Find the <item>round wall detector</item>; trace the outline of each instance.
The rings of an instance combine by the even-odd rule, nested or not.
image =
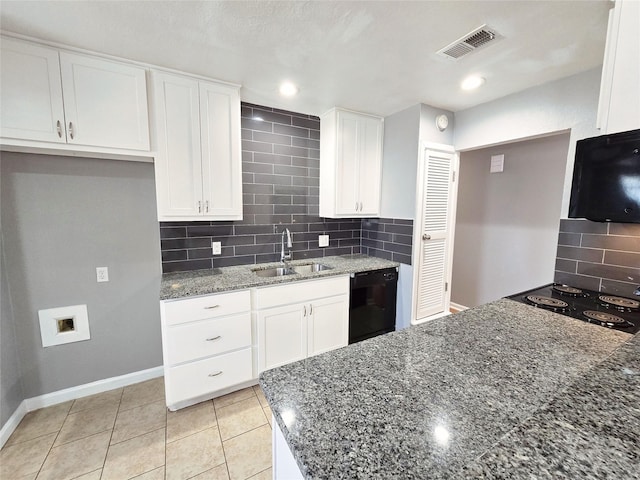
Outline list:
[[[447,115],[443,114],[436,116],[436,125],[439,130],[439,131],[443,131],[448,127],[449,121]]]

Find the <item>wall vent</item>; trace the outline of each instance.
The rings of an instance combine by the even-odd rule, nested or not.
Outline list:
[[[481,48],[496,40],[502,38],[495,30],[483,25],[462,37],[456,41],[448,45],[436,52],[438,55],[453,60],[457,60],[464,56]]]

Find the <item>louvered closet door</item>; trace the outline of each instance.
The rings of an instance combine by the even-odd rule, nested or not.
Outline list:
[[[446,296],[445,283],[447,278],[448,258],[448,238],[450,230],[449,219],[449,211],[452,176],[453,154],[426,150],[424,158],[423,194],[422,213],[422,224],[418,281],[416,317],[419,319],[443,312],[446,306]]]

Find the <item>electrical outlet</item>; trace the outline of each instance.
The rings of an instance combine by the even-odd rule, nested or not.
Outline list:
[[[212,254],[215,255],[220,255],[221,253],[221,242],[215,242],[215,241],[211,243],[212,249]]]
[[[96,272],[97,282],[108,282],[109,280],[108,271],[108,267],[96,267]]]
[[[319,247],[328,247],[329,245],[329,235],[319,235],[318,238]]]

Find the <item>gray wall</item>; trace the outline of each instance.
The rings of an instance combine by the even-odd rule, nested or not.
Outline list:
[[[551,82],[455,113],[455,135],[454,144],[457,150],[462,151],[471,150],[570,130],[570,141],[568,150],[561,211],[564,218],[568,213],[576,140],[601,135],[600,131],[596,129],[596,121],[601,75],[601,69],[597,68],[552,82]]]
[[[6,265],[24,392],[27,398],[94,381],[162,365],[158,293],[161,270],[160,265],[159,232],[156,212],[153,165],[144,163],[24,154],[2,153],[1,217]],[[43,348],[41,342],[37,310],[87,303],[91,340]],[[110,282],[97,284],[95,270],[97,266],[108,266]],[[3,313],[3,330],[6,321]]]
[[[415,216],[416,196],[416,178],[421,142],[428,142],[453,145],[453,113],[423,104],[419,104],[384,118],[384,129],[381,194],[381,217],[414,220]],[[449,127],[443,132],[438,131],[435,122],[435,117],[440,114],[447,114],[450,121]]]
[[[553,281],[555,258],[569,140],[569,133],[468,152],[461,153],[454,249],[452,288],[452,302],[471,307]],[[505,154],[504,173],[489,174],[490,156],[496,154]]]
[[[0,223],[0,426],[4,425],[25,397],[23,391],[15,330],[6,271],[2,238],[3,236],[2,227]]]

